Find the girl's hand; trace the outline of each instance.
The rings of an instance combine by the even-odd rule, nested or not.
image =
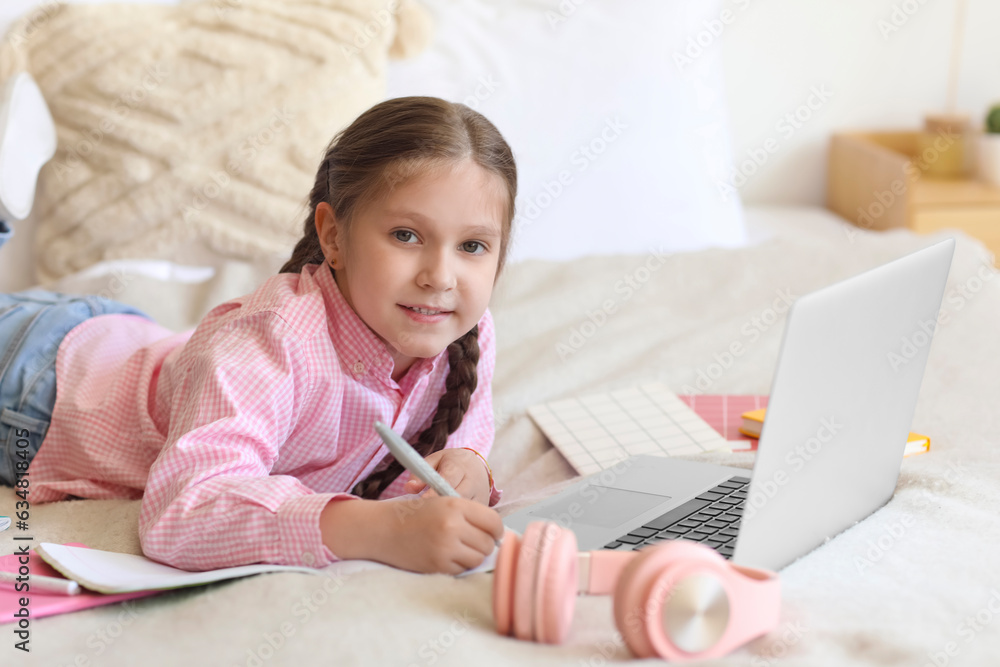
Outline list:
[[[379,533],[377,553],[367,557],[402,569],[424,573],[442,573],[456,575],[482,564],[486,557],[494,551],[495,540],[503,538],[504,528],[501,518],[495,510],[464,498],[435,496],[401,496],[376,502],[379,512],[384,512],[382,518],[366,527]]]
[[[477,454],[466,449],[456,448],[446,448],[428,455],[425,459],[461,496],[488,506],[490,495],[489,475],[484,464]],[[427,491],[422,497],[437,496],[436,492],[421,480],[413,476],[403,487],[403,492],[409,494],[418,493],[426,487]]]

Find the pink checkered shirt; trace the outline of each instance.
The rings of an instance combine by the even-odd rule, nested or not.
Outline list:
[[[250,294],[213,308],[195,330],[177,334],[136,315],[98,315],[71,330],[57,355],[57,396],[50,428],[30,468],[30,499],[39,503],[73,497],[142,499],[138,531],[146,556],[189,571],[259,563],[321,567],[340,559],[323,544],[318,519],[328,501],[358,498],[347,492],[389,453],[371,425],[379,419],[410,441],[431,422],[449,370],[447,352],[415,362],[398,383],[391,379],[393,360],[384,345],[350,308],[326,266],[307,265],[300,274],[275,275]],[[447,447],[471,447],[487,458],[494,438],[491,390],[495,359],[494,324],[488,309],[480,321],[478,385],[462,424],[449,438]],[[382,499],[398,496],[410,475],[405,471],[380,495]],[[489,506],[498,503],[502,491],[492,487]]]

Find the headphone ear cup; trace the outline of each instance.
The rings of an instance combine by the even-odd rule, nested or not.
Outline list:
[[[721,630],[715,631],[720,625],[717,618],[711,628],[713,632],[698,634],[698,644],[708,641],[709,645],[695,651],[678,646],[666,624],[676,621],[677,614],[670,615],[675,602],[674,598],[678,590],[689,589],[691,582],[697,583],[708,581],[710,585],[720,580],[719,569],[727,565],[718,553],[704,545],[684,540],[676,540],[640,550],[635,557],[623,570],[616,587],[614,598],[614,612],[616,625],[632,652],[639,658],[657,657],[675,661],[694,658],[711,648],[725,632],[729,618],[728,596],[724,599],[725,618],[721,620]]]
[[[513,607],[513,585],[521,537],[515,532],[506,528],[497,557],[493,582],[493,611],[497,632],[502,635],[506,636],[510,634],[512,629]]]
[[[521,539],[517,552],[516,564],[513,570],[514,575],[512,583],[512,622],[513,636],[523,640],[534,640],[534,618],[535,583],[537,577],[536,564],[545,522],[533,522],[527,526]]]
[[[578,586],[577,575],[577,541],[574,533],[550,521],[545,527],[542,545],[537,563],[538,573],[534,611],[536,640],[544,643],[557,644],[565,641],[572,623]]]
[[[529,524],[519,542],[512,542],[514,546],[505,552],[502,544],[497,563],[494,582],[494,612],[499,633],[512,634],[519,639],[561,644],[567,636],[572,620],[577,590],[577,558],[575,534],[551,522],[540,521]],[[504,598],[505,590],[510,590],[510,598]],[[504,603],[509,599],[509,606]]]

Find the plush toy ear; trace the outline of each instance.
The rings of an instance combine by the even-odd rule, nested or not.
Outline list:
[[[430,43],[434,31],[433,20],[424,7],[414,0],[400,0],[396,15],[396,34],[388,52],[389,57],[393,59],[403,59],[413,57],[425,50]]]

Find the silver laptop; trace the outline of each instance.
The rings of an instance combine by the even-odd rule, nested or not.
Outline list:
[[[796,299],[789,311],[753,472],[745,469],[650,455],[635,456],[585,478],[552,497],[507,516],[503,524],[521,534],[531,521],[550,520],[574,531],[581,551],[606,549],[635,550],[672,538],[702,541],[736,564],[779,570],[872,513],[892,498],[954,252],[954,240],[950,239]]]

